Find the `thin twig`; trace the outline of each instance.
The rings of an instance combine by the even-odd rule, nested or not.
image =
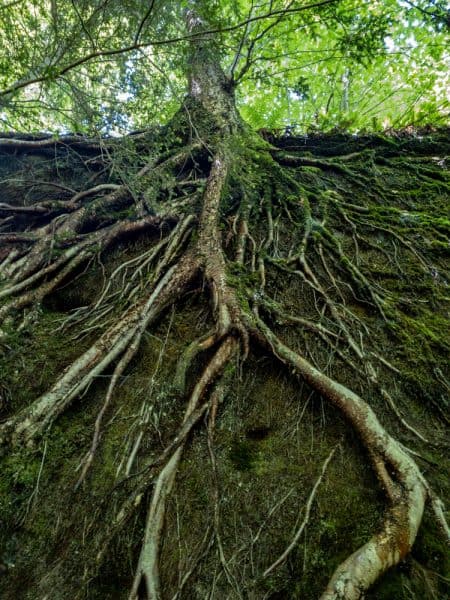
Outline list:
[[[267,577],[272,571],[285,561],[288,556],[292,551],[298,542],[307,524],[308,524],[312,505],[320,484],[325,474],[327,467],[340,444],[337,444],[332,450],[323,464],[321,472],[311,492],[306,505],[305,516],[292,541],[278,559],[267,568],[263,574],[263,577]]]

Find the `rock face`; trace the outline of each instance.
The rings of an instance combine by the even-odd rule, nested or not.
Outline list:
[[[449,131],[414,131],[356,137],[344,134],[277,137],[264,132],[264,141],[241,123],[221,73],[211,73],[207,49],[198,47],[205,69],[192,62],[190,111],[201,124],[202,139],[191,139],[183,110],[164,128],[102,143],[75,136],[54,140],[43,137],[0,138],[0,332],[0,443],[0,596],[7,599],[236,598],[405,598],[430,599],[445,596],[446,532],[439,496],[445,497],[448,370],[449,198]]]

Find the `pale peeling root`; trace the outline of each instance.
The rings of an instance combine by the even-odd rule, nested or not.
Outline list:
[[[137,600],[141,597],[138,593],[143,583],[145,587],[146,597],[152,600],[158,600],[161,596],[161,591],[159,573],[159,548],[166,510],[166,500],[170,495],[182,454],[183,448],[179,446],[157,478],[147,519],[144,543],[140,554],[138,566],[132,589],[128,600]]]
[[[325,375],[281,342],[262,320],[257,317],[257,325],[276,355],[284,362],[292,366],[306,382],[341,411],[358,433],[374,463],[375,470],[388,494],[391,505],[384,517],[380,530],[364,545],[344,561],[336,570],[320,600],[358,600],[385,571],[399,562],[411,549],[421,523],[425,503],[428,493],[424,478],[415,462],[385,430],[368,404],[354,392]]]
[[[187,256],[177,264],[171,267],[158,283],[150,295],[126,311],[122,318],[103,334],[88,350],[69,366],[51,389],[27,407],[2,424],[0,431],[0,446],[11,442],[15,443],[21,439],[28,441],[41,434],[70,404],[78,396],[87,389],[90,383],[124,352],[135,337],[138,331],[146,328],[161,312],[169,304],[182,294],[197,273],[197,264],[191,257]]]
[[[0,325],[5,319],[12,312],[20,310],[30,305],[39,304],[63,282],[67,279],[72,272],[83,263],[91,259],[98,253],[105,250],[121,236],[127,234],[138,233],[146,229],[161,225],[161,219],[154,217],[147,217],[134,222],[121,222],[93,233],[84,241],[71,246],[58,258],[45,267],[38,270],[31,275],[17,283],[4,287],[0,292],[0,299],[12,296],[17,296],[0,307]]]
[[[390,511],[383,524],[382,531],[375,535],[364,545],[346,559],[336,570],[327,586],[325,592],[321,595],[320,600],[357,600],[363,597],[368,588],[389,568],[396,565],[406,554],[411,549],[408,540],[403,538],[403,534],[408,538],[408,532],[402,534],[399,530],[403,525],[397,521],[394,511]],[[416,521],[420,522],[422,513],[416,515]],[[400,520],[404,515],[400,514]]]
[[[148,514],[144,539],[132,588],[130,593],[129,600],[137,600],[141,598],[142,586],[144,587],[147,599],[158,600],[162,597],[159,574],[159,551],[166,510],[166,502],[171,492],[175,479],[178,467],[183,452],[184,442],[176,449],[159,475],[156,481]],[[183,422],[186,422],[195,410],[210,384],[219,377],[228,363],[239,347],[239,342],[234,338],[230,336],[223,341],[206,368],[191,394],[185,413]]]
[[[226,259],[223,250],[221,231],[218,225],[219,217],[219,210],[223,189],[229,170],[228,160],[223,148],[218,151],[213,160],[211,169],[207,182],[203,198],[203,205],[199,223],[199,233],[197,247],[204,269],[205,277],[211,287],[212,300],[217,326],[217,334],[219,338],[227,335],[233,329],[239,333],[243,344],[244,358],[248,353],[248,332],[241,320],[241,312],[235,291],[229,284],[227,277]]]

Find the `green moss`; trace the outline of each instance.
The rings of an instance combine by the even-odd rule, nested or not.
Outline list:
[[[9,530],[11,523],[18,523],[24,515],[23,511],[25,502],[32,497],[33,490],[36,484],[38,476],[40,464],[40,460],[36,453],[23,451],[10,454],[2,461],[2,469],[0,479],[0,512],[2,524],[1,530]],[[2,543],[4,544],[8,541],[3,538]]]
[[[253,445],[246,441],[234,441],[229,452],[229,458],[233,464],[234,468],[240,471],[251,471],[255,466],[255,462],[257,459],[257,454]]]
[[[269,155],[266,144],[236,136],[232,150],[234,160],[222,203],[224,241],[230,230],[229,218],[239,208],[248,218],[257,251],[266,258],[266,304],[321,323],[336,332],[338,348],[354,360],[319,293],[304,282],[295,263],[282,269],[281,260],[299,247],[306,227],[313,229],[306,249],[311,268],[367,351],[382,354],[402,373],[398,375],[376,361],[379,377],[394,394],[403,415],[437,446],[418,447],[374,389],[309,330],[282,322],[271,321],[280,337],[342,383],[349,383],[368,400],[387,430],[427,459],[421,465],[433,487],[444,497],[447,484],[439,443],[444,436],[439,415],[445,403],[440,375],[444,371],[448,348],[445,338],[445,239],[449,225],[445,212],[445,180],[404,161],[387,160],[363,166],[375,155],[397,152],[399,141],[372,138],[370,151],[332,172],[317,168],[281,169]],[[213,475],[204,422],[199,423],[186,445],[173,494],[168,502],[160,571],[169,596],[176,592],[179,575],[196,565],[185,591],[186,597],[206,597],[214,585],[217,597],[228,597],[234,590],[220,570],[212,529],[217,484],[219,533],[231,574],[249,597],[313,600],[319,596],[336,566],[378,529],[386,503],[361,444],[340,414],[255,343],[250,358],[227,365],[226,375],[232,377],[229,391],[218,411],[213,446],[218,476]],[[1,597],[32,599],[55,591],[65,600],[82,593],[90,600],[127,597],[138,555],[151,489],[126,527],[109,544],[103,567],[95,564],[96,551],[121,502],[128,497],[145,463],[158,455],[179,429],[187,397],[171,390],[174,366],[186,344],[213,328],[208,303],[196,304],[191,294],[153,328],[121,380],[103,422],[101,443],[83,489],[73,492],[80,464],[92,441],[94,421],[103,402],[111,371],[103,374],[55,423],[37,448],[4,456],[0,482],[0,508],[3,520],[0,558],[8,572],[0,581]],[[93,266],[89,272],[51,297],[24,332],[9,324],[1,374],[7,400],[4,417],[31,403],[92,340],[74,341],[57,328],[69,309],[93,301],[103,281],[102,268]],[[387,574],[367,597],[429,600],[446,596],[441,578],[448,566],[446,549],[430,515],[426,515],[411,557]],[[339,443],[339,447],[318,490],[305,533],[285,563],[265,580],[259,576],[287,547],[304,515],[305,504],[327,454]],[[248,266],[233,262],[233,240],[230,236],[227,280],[248,312],[260,281]],[[130,479],[119,483],[115,473],[139,430],[138,419],[144,409],[151,415]],[[104,257],[105,279],[122,260],[135,256],[155,240],[144,236],[132,244],[127,241]],[[386,301],[385,321],[349,278],[355,264]],[[319,142],[323,155],[352,151],[349,139]],[[201,354],[189,369],[186,385],[188,395],[210,354]],[[277,231],[273,245],[267,249],[266,209],[270,207]],[[430,266],[430,271],[387,229],[405,238]],[[340,290],[329,279],[318,252],[320,243]],[[353,220],[359,238],[357,252],[352,227],[339,210],[341,206]],[[81,573],[93,576],[86,590],[80,590]],[[169,197],[173,181],[170,176],[161,183]],[[48,565],[62,565],[62,576],[48,569]],[[261,307],[261,316],[269,322],[273,314]],[[166,145],[184,143],[173,134]],[[338,245],[345,254],[336,260]]]
[[[450,577],[450,557],[447,542],[442,531],[439,530],[433,516],[426,512],[419,532],[416,543],[413,550],[413,556],[421,564],[432,570],[441,569],[444,577]]]

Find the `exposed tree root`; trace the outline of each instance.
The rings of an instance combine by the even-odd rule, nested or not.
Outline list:
[[[197,261],[187,254],[177,265],[170,268],[157,284],[152,292],[126,311],[120,320],[103,334],[85,353],[70,366],[50,390],[27,407],[1,425],[0,432],[0,445],[10,442],[17,443],[20,439],[28,441],[41,434],[68,405],[88,387],[90,383],[124,352],[137,337],[139,332],[144,330],[167,306],[184,293],[197,274]]]
[[[428,490],[422,474],[414,461],[385,430],[367,403],[352,391],[321,373],[306,360],[283,344],[259,318],[258,325],[275,353],[281,360],[294,368],[302,378],[341,411],[358,433],[370,456],[375,470],[389,498],[390,506],[384,518],[381,530],[337,568],[322,597],[324,599],[352,600],[361,598],[364,593],[386,570],[399,562],[410,550],[416,537],[421,521]]]
[[[55,245],[59,243],[62,248],[69,248],[68,253],[74,253],[72,246],[76,246],[79,237],[87,228],[92,229],[101,225],[104,220],[108,221],[114,213],[129,208],[133,203],[133,197],[126,185],[102,184],[75,194],[69,202],[58,204],[58,208],[63,208],[63,214],[51,219],[50,224],[40,227],[37,231],[37,238],[21,238],[22,241],[33,241],[31,248],[22,252],[13,260],[0,266],[0,276],[9,280],[14,284],[20,285],[22,289],[47,273],[43,264],[50,259]],[[147,164],[136,174],[135,179],[142,185],[150,185],[156,177],[164,177],[166,172],[184,163],[196,147],[195,144],[179,152],[173,153],[158,165]],[[102,191],[113,189],[110,193],[96,198],[84,205],[80,201],[88,196],[97,194]],[[138,206],[139,216],[148,219],[148,211]],[[55,260],[53,266],[46,267],[52,271],[57,269],[63,258]],[[87,244],[95,243],[95,236],[88,236]],[[165,210],[159,210],[159,218],[164,218]],[[42,207],[32,207],[40,213]],[[101,228],[96,236],[103,236]],[[2,291],[3,295],[11,292]],[[13,294],[20,290],[14,289]],[[118,228],[124,224],[117,224]]]
[[[289,555],[295,547],[309,521],[311,509],[317,490],[325,474],[327,468],[337,449],[335,446],[332,450],[324,462],[322,466],[321,472],[308,498],[305,509],[305,515],[300,526],[297,530],[290,544],[285,550],[263,573],[263,577],[267,577],[270,573],[286,560]]]
[[[156,481],[147,518],[144,541],[141,551],[135,578],[130,595],[130,600],[136,599],[144,594],[149,598],[157,600],[161,597],[161,587],[159,577],[159,547],[166,509],[166,503],[172,489],[183,449],[182,445],[175,450],[159,475]],[[210,385],[223,371],[226,365],[238,348],[238,343],[235,338],[229,336],[223,341],[204,371],[190,397],[184,416],[185,423],[196,409],[201,399]]]
[[[228,157],[222,152],[218,152],[214,158],[203,200],[203,208],[199,225],[198,251],[202,257],[205,268],[205,277],[211,286],[213,298],[213,308],[217,314],[218,336],[221,337],[228,333],[232,328],[236,328],[243,337],[246,353],[248,344],[246,330],[240,320],[240,310],[235,295],[226,278],[227,272],[218,222],[220,202],[223,187],[225,183],[228,171]]]
[[[105,250],[119,238],[124,235],[137,234],[149,228],[160,227],[162,223],[160,219],[152,217],[147,217],[134,222],[120,222],[108,228],[96,232],[87,239],[66,250],[60,258],[20,282],[4,288],[0,291],[0,297],[18,296],[14,299],[0,308],[0,324],[10,312],[21,310],[29,305],[38,304],[64,281],[83,263],[94,257],[98,253]],[[27,292],[25,290],[45,278],[44,282]],[[52,275],[51,279],[47,278]]]

